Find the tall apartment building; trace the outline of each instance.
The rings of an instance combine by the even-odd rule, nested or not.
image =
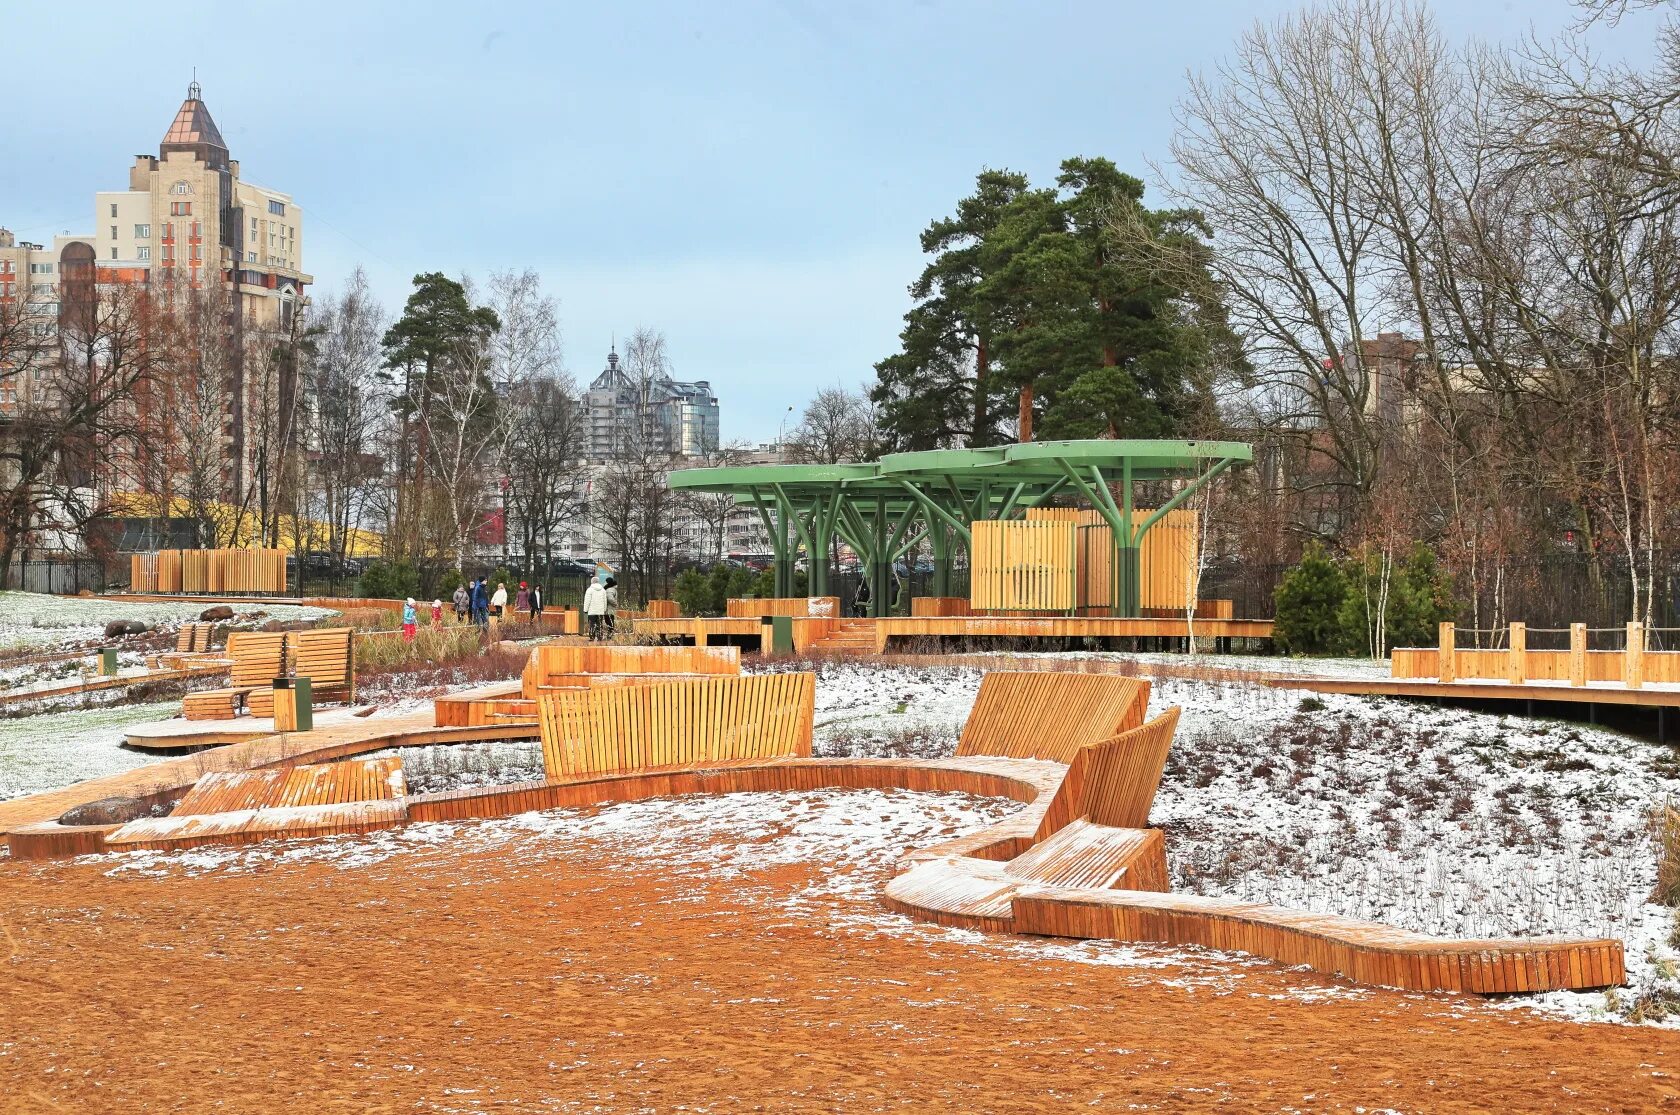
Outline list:
[[[141,284],[165,294],[197,290],[223,295],[230,329],[242,352],[244,335],[251,329],[286,329],[305,302],[305,289],[313,278],[302,270],[303,213],[291,196],[244,181],[195,81],[159,144],[158,153],[135,155],[126,189],[95,193],[92,233],[56,237],[51,246],[22,242],[0,228],[0,302],[24,299],[48,324],[62,315],[70,285],[91,280],[95,285]],[[237,493],[249,466],[249,416],[254,410],[242,359],[235,359],[224,434],[229,453],[228,488]],[[8,401],[0,392],[0,414]]]
[[[719,402],[707,381],[681,382],[664,375],[642,384],[622,368],[615,350],[609,352],[606,365],[582,396],[586,458],[602,462],[620,455],[635,444],[644,430],[650,448],[656,452],[685,457],[701,457],[716,453],[719,443]]]

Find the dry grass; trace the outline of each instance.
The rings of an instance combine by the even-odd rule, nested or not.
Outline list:
[[[1671,802],[1666,802],[1652,814],[1653,837],[1657,852],[1657,882],[1651,901],[1672,907],[1680,906],[1680,813]]]

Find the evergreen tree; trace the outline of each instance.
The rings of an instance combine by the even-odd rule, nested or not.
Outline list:
[[[1288,653],[1305,654],[1327,654],[1339,649],[1343,638],[1341,610],[1347,594],[1347,584],[1343,571],[1316,541],[1308,544],[1299,563],[1285,574],[1276,591],[1273,637],[1277,646]]]
[[[909,449],[990,445],[1002,441],[994,397],[998,390],[992,376],[991,323],[975,294],[985,276],[983,256],[986,242],[1000,215],[1027,186],[1026,176],[1005,170],[984,170],[977,176],[975,193],[959,202],[954,215],[934,221],[921,235],[922,250],[934,257],[908,291],[916,303],[906,316],[899,353],[876,364],[878,380],[870,396],[880,408],[882,425],[894,441]]]

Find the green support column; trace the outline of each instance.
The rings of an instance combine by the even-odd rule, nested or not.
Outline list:
[[[951,530],[946,526],[930,518],[928,525],[930,542],[932,547],[934,571],[933,594],[938,597],[950,596],[950,571]]]

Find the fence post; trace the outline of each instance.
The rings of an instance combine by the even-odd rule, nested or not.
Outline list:
[[[1578,687],[1586,685],[1586,659],[1587,627],[1585,623],[1572,623],[1570,627],[1569,672],[1569,685]]]
[[[701,617],[695,617],[693,621],[693,629],[694,645],[697,647],[704,647],[708,645],[707,642],[706,621]]]
[[[1626,638],[1623,669],[1623,682],[1629,688],[1641,688],[1644,678],[1644,664],[1645,632],[1642,622],[1629,622],[1626,626]]]
[[[1437,672],[1440,681],[1447,684],[1456,680],[1455,626],[1453,621],[1441,621],[1438,626],[1439,643]]]
[[[1526,683],[1526,624],[1522,622],[1512,622],[1509,626],[1506,679],[1509,684],[1520,685]]]

